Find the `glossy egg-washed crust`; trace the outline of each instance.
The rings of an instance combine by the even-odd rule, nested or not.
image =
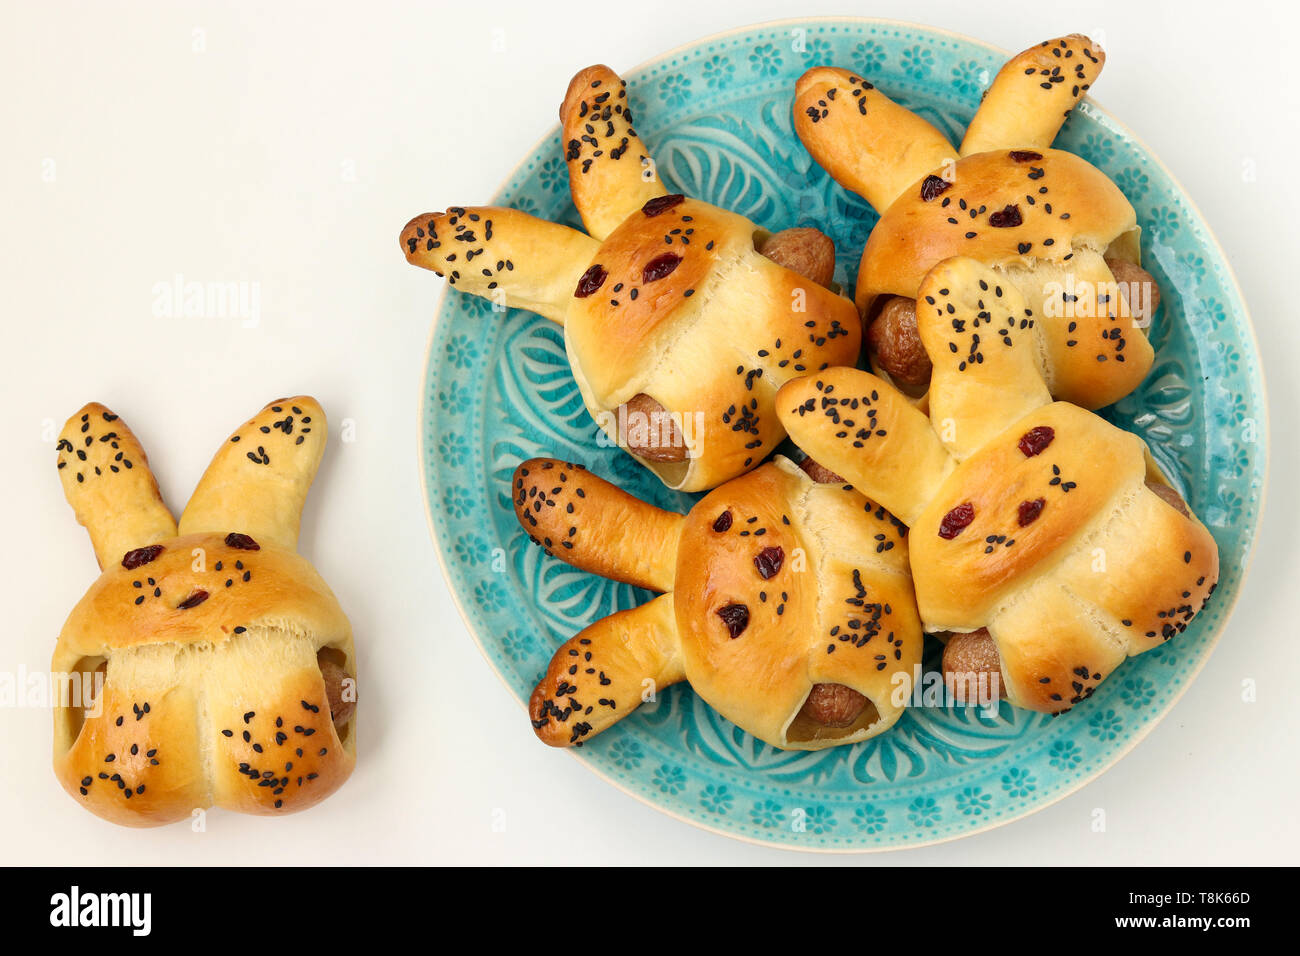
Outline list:
[[[618,409],[644,394],[685,425],[688,460],[671,462],[637,459],[674,489],[704,491],[757,465],[785,438],[771,406],[776,389],[791,376],[857,360],[862,335],[856,309],[848,299],[757,253],[754,240],[767,234],[746,218],[699,201],[666,193],[645,145],[635,132],[624,81],[605,66],[580,71],[570,85],[560,112],[572,196],[590,235],[513,210],[488,207],[458,207],[414,217],[399,236],[407,261],[445,276],[455,288],[495,300],[502,306],[526,308],[565,325],[566,351],[587,408],[611,437],[618,438]]]
[[[636,132],[626,82],[607,66],[595,65],[581,71],[572,78],[559,111],[566,161],[570,175],[571,193],[589,235],[602,240],[623,222],[631,210],[640,208],[648,201],[666,193],[647,148]]]
[[[1017,54],[1003,66],[991,84],[967,130],[961,146],[962,155],[968,155],[1005,147],[1048,147],[1078,101],[1086,94],[1105,65],[1105,52],[1086,35],[1073,34],[1044,41]]]
[[[705,701],[746,731],[780,748],[812,750],[865,739],[890,728],[902,713],[894,699],[895,679],[920,663],[921,633],[908,571],[906,529],[886,511],[844,485],[817,484],[785,458],[778,458],[711,492],[684,517],[642,503],[579,467],[543,458],[522,463],[511,485],[517,514],[533,540],[573,566],[668,592],[644,605],[597,621],[560,647],[530,700],[530,716],[539,738],[557,747],[577,744],[615,723],[664,686],[686,679]],[[870,703],[849,727],[816,724],[800,712],[815,684],[842,684],[865,696]]]
[[[1111,289],[1116,279],[1103,259],[1113,256],[1137,263],[1137,226],[1133,207],[1104,174],[1072,153],[1044,148],[1040,151],[996,151],[963,158],[951,186],[935,196],[925,187],[927,176],[903,193],[876,225],[864,249],[859,271],[858,304],[866,315],[879,295],[915,296],[922,277],[940,260],[967,255],[1004,270],[1004,280],[1014,283],[1042,319],[1038,324],[1049,388],[1056,397],[1093,409],[1113,402],[1132,391],[1148,373],[1155,354],[1121,294],[1102,304],[1089,297],[1068,303],[1088,283],[1096,289]]]
[[[968,258],[944,261],[922,281],[917,324],[936,361],[929,418],[890,385],[867,372],[840,368],[789,383],[778,396],[778,409],[792,437],[817,460],[892,509],[911,526],[910,551],[918,604],[926,630],[966,632],[987,627],[1001,655],[1003,685],[1012,704],[1057,713],[1085,698],[1125,657],[1146,651],[1181,632],[1204,604],[1218,579],[1216,542],[1200,521],[1165,502],[1147,483],[1166,484],[1140,439],[1067,402],[1051,403],[1031,355],[1033,315],[1020,293],[996,272]],[[854,425],[845,425],[846,405],[852,408]]]
[[[69,501],[92,536],[103,572],[70,614],[59,636],[51,668],[80,682],[103,680],[102,692],[87,712],[70,700],[54,710],[54,767],[63,788],[98,816],[127,826],[160,826],[211,806],[273,815],[307,808],[332,793],[350,773],[355,761],[355,720],[344,724],[342,742],[331,718],[318,653],[356,674],[351,629],[333,594],[308,561],[295,552],[300,509],[323,452],[326,417],[313,399],[301,395],[273,402],[229,437],[210,465],[177,526],[163,504],[139,444],[123,422],[101,404],[88,405],[70,419],[60,438],[58,464]]]
[[[870,320],[881,296],[914,297],[921,279],[938,261],[967,255],[999,268],[1018,286],[1039,315],[1046,383],[1054,396],[1092,409],[1114,402],[1133,390],[1150,369],[1154,354],[1120,294],[1103,303],[1087,296],[1072,302],[1080,285],[1112,289],[1116,280],[1104,258],[1140,265],[1139,230],[1132,205],[1103,173],[1073,154],[1049,148],[1062,123],[1104,66],[1104,54],[1084,36],[1072,35],[1041,43],[1010,60],[997,75],[957,152],[934,127],[895,104],[858,75],[825,66],[808,71],[796,86],[795,130],[814,157],[841,184],[867,198],[882,214],[863,251],[855,299],[861,314]]]
[[[747,219],[695,200],[685,199],[660,211],[637,211],[605,239],[591,266],[605,273],[599,289],[573,301],[566,322],[566,346],[572,368],[589,410],[608,413],[597,421],[614,425],[613,411],[637,394],[647,394],[693,427],[698,413],[703,429],[694,429],[698,450],[685,464],[649,464],[669,486],[694,491],[711,488],[761,462],[785,436],[772,410],[776,389],[791,376],[857,360],[861,330],[851,302],[759,254],[754,247],[755,226]],[[655,280],[657,262],[673,271]]]

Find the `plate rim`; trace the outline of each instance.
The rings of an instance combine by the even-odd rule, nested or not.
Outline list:
[[[903,852],[970,838],[1023,820],[1055,805],[1100,779],[1134,751],[1170,714],[1208,664],[1232,618],[1254,563],[1272,469],[1271,420],[1266,374],[1253,317],[1230,258],[1201,209],[1156,151],[1088,93],[1081,100],[1144,151],[1203,225],[1205,237],[1217,255],[1238,304],[1254,355],[1261,402],[1260,445],[1264,453],[1256,517],[1240,567],[1240,580],[1219,625],[1210,636],[1204,654],[1172,694],[1162,710],[1154,713],[1103,765],[1052,796],[1014,815],[990,820],[977,827],[923,841],[859,847],[803,845],[765,840],[748,834],[726,830],[689,817],[628,788],[572,748],[563,748],[566,754],[607,785],[659,813],[697,829],[735,841],[796,854],[857,855]],[[434,369],[433,345],[450,287],[441,284],[426,337],[424,366],[417,401],[417,458],[426,524],[443,581],[465,628],[488,667],[518,707],[526,713],[527,707],[488,653],[454,587],[436,517],[431,507],[430,470],[425,466],[429,449],[424,411]],[[941,27],[893,18],[833,15],[771,19],[745,24],[680,43],[623,71],[623,76],[643,72],[692,48],[754,30],[829,24],[873,24],[929,33],[981,47],[1007,60],[1012,54],[997,44]],[[527,162],[558,134],[559,122],[551,124],[504,176],[488,202],[496,203]]]

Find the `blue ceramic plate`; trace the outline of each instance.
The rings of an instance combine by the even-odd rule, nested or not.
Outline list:
[[[1164,716],[1206,661],[1237,596],[1256,531],[1266,464],[1266,411],[1258,352],[1240,293],[1222,253],[1197,210],[1155,156],[1096,104],[1086,100],[1068,121],[1056,145],[1077,152],[1109,174],[1135,205],[1143,232],[1143,264],[1157,279],[1165,297],[1152,334],[1157,358],[1145,385],[1106,414],[1143,437],[1219,541],[1223,576],[1209,607],[1175,641],[1127,663],[1088,700],[1058,719],[1003,706],[995,719],[964,709],[912,709],[888,734],[859,744],[812,753],[779,751],[743,733],[679,685],[575,753],[587,766],[626,792],[680,819],[728,835],[785,847],[814,850],[866,850],[918,845],[955,838],[1016,819],[1056,801],[1109,768]],[[692,497],[668,490],[618,448],[601,448],[566,361],[560,328],[529,312],[494,313],[484,300],[452,292],[444,295],[430,342],[422,402],[422,468],[430,518],[450,587],[484,655],[523,703],[557,645],[594,620],[648,599],[649,593],[575,571],[531,545],[515,521],[509,497],[509,477],[520,460],[543,454],[579,462],[660,507],[688,509]],[[851,290],[860,249],[877,216],[863,201],[838,186],[812,161],[791,130],[793,82],[811,65],[832,64],[854,69],[957,140],[1007,52],[959,36],[905,24],[857,19],[825,19],[754,26],[686,46],[626,74],[643,134],[669,187],[738,212],[771,230],[810,224],[832,234],[840,254],[836,279]],[[535,148],[492,201],[577,227],[558,129]]]

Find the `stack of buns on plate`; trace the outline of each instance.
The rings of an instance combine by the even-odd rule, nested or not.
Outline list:
[[[626,82],[602,65],[575,76],[559,109],[571,190],[586,233],[501,207],[457,207],[412,218],[399,236],[408,261],[444,276],[456,288],[560,322],[581,397],[600,428],[670,488],[705,493],[685,515],[648,505],[578,465],[541,457],[519,463],[508,491],[521,527],[547,554],[581,569],[659,592],[650,602],[600,619],[559,646],[528,704],[534,732],[551,746],[580,745],[680,680],[741,728],[782,749],[816,749],[861,741],[893,727],[910,701],[926,632],[943,642],[943,678],[956,703],[973,703],[982,692],[1017,707],[1059,714],[1084,700],[1125,660],[1181,633],[1212,593],[1219,572],[1216,543],[1141,441],[1092,413],[1132,392],[1150,370],[1155,355],[1146,334],[1159,308],[1159,288],[1142,266],[1135,209],[1100,169],[1051,143],[1104,64],[1104,54],[1086,36],[1048,40],[1012,58],[995,77],[959,148],[860,75],[828,65],[808,70],[792,91],[794,128],[816,162],[881,213],[858,266],[855,302],[839,293],[832,241],[811,225],[779,230],[668,190],[635,126]],[[798,449],[772,454],[787,437]]]

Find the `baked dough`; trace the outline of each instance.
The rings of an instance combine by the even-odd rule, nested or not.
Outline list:
[[[1110,404],[1131,392],[1149,372],[1154,355],[1144,333],[1151,315],[1131,305],[1111,266],[1140,266],[1140,231],[1132,205],[1103,173],[1076,155],[1049,147],[1065,119],[1104,66],[1105,54],[1085,36],[1069,35],[1034,46],[1010,60],[997,75],[957,151],[933,126],[898,106],[859,75],[826,66],[810,70],[798,81],[794,106],[794,128],[813,157],[841,184],[866,198],[882,214],[861,255],[855,302],[869,323],[889,295],[914,299],[921,279],[938,261],[967,255],[999,268],[1003,282],[1015,285],[1037,315],[1044,377],[1053,396],[1091,409]],[[1123,329],[1124,350],[1110,336],[1116,328]]]
[[[54,768],[59,781],[73,797],[103,819],[129,826],[164,825],[211,806],[271,816],[308,808],[332,793],[350,774],[355,762],[355,659],[350,626],[330,589],[296,548],[301,509],[323,453],[327,432],[325,415],[312,397],[300,396],[274,401],[233,433],[216,454],[177,525],[163,503],[143,450],[127,425],[100,403],[88,404],[67,421],[59,440],[58,466],[66,497],[91,538],[102,573],[70,614],[58,638],[51,670],[68,678],[54,716]],[[92,704],[85,708],[90,688],[102,682]]]
[[[538,737],[554,747],[580,744],[627,715],[666,686],[686,680],[709,705],[749,733],[777,747],[808,751],[863,740],[887,730],[901,715],[915,667],[919,668],[922,637],[909,579],[906,528],[882,508],[842,484],[818,484],[785,457],[779,457],[711,492],[684,516],[643,503],[578,466],[549,459],[527,460],[515,470],[512,491],[516,514],[533,541],[573,566],[664,593],[642,606],[600,619],[560,646],[530,699],[530,716]]]
[[[862,336],[854,305],[838,293],[760,253],[768,233],[744,217],[697,200],[666,193],[645,144],[634,131],[625,82],[606,66],[594,66],[576,75],[560,108],[572,196],[590,235],[513,210],[490,207],[459,207],[415,217],[403,228],[400,239],[407,260],[444,276],[457,289],[538,313],[564,325],[567,354],[586,407],[606,434],[619,445],[628,445],[622,410],[648,396],[679,430],[689,450],[672,461],[660,456],[637,456],[671,488],[705,491],[756,466],[785,438],[771,406],[777,388],[792,375],[856,361]],[[786,249],[785,262],[803,261],[797,250]]]
[[[792,438],[815,459],[910,525],[909,547],[919,611],[927,632],[973,632],[986,627],[999,651],[1001,684],[1013,705],[1057,713],[1086,698],[1125,658],[1154,648],[1182,631],[1204,604],[1217,582],[1219,567],[1215,541],[1203,524],[1184,508],[1140,439],[1071,404],[1052,401],[1033,354],[1036,314],[1001,273],[968,257],[941,262],[922,281],[917,305],[918,329],[934,363],[928,417],[891,385],[869,372],[843,367],[791,381],[778,394],[778,411]]]

